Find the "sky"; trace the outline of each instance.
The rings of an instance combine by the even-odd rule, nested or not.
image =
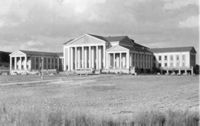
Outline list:
[[[199,57],[199,5],[198,0],[0,0],[0,51],[15,51],[20,49],[29,50],[51,51],[62,52],[63,43],[72,38],[75,38],[84,34],[88,33],[105,36],[126,35],[138,43],[151,48],[156,48],[186,46],[194,46],[198,53],[196,57]]]

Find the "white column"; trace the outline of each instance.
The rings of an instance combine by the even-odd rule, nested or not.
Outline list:
[[[10,55],[10,73],[12,69],[12,57]]]
[[[25,56],[24,63],[24,69],[27,70],[27,56]]]
[[[120,64],[119,68],[121,69],[122,68],[121,65],[121,51],[119,54],[119,63],[120,61],[119,66]]]
[[[82,56],[81,63],[81,68],[85,68],[85,64],[84,55],[84,47],[82,45],[81,52]]]
[[[127,67],[128,69],[130,65],[129,62],[130,58],[129,60],[130,56],[128,55],[130,55],[128,51],[126,54],[127,62]]]
[[[91,46],[89,46],[89,68],[93,67],[92,66],[92,65],[91,52]]]
[[[68,72],[70,69],[70,48],[69,46],[67,50],[68,52],[68,57],[67,55],[68,61],[67,59],[68,63],[67,65],[68,67]],[[65,67],[66,67],[66,66],[65,65]]]
[[[99,46],[98,51],[98,62],[99,66],[98,64],[99,68],[100,70],[101,68],[101,61],[102,63],[101,58],[101,46]]]
[[[115,53],[113,53],[113,68],[116,68],[116,62]]]
[[[20,57],[19,62],[19,68],[21,71],[22,65],[22,57]]]
[[[99,57],[98,50],[98,46],[96,46],[96,69],[99,69]]]
[[[103,67],[105,70],[106,66],[106,46],[104,44],[103,49]],[[108,63],[108,60],[107,61]]]
[[[78,59],[77,51],[77,47],[75,47],[75,69],[77,69],[77,57]]]
[[[92,60],[91,64],[92,62],[91,67],[94,68],[94,47],[91,46],[91,62]]]
[[[87,49],[88,48],[84,47],[84,68],[87,68],[87,52],[86,54]]]
[[[70,50],[70,62],[71,70],[73,70],[73,47],[71,47]]]

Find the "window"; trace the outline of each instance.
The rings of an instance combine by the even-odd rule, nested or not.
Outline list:
[[[173,67],[173,63],[170,63],[170,67]]]
[[[176,66],[179,67],[179,63],[180,62],[176,63]]]
[[[176,59],[179,60],[179,55],[178,56],[177,54]]]
[[[167,63],[163,64],[166,66],[164,67],[167,67]]]
[[[185,61],[185,55],[182,55],[182,60]]]
[[[167,56],[165,56],[164,59],[167,60]]]
[[[160,66],[158,67],[161,67],[161,63],[157,64]]]
[[[160,55],[159,57],[159,61],[162,59]]]
[[[170,56],[171,61],[173,61],[173,55]]]
[[[185,63],[182,63],[182,66],[185,67]]]

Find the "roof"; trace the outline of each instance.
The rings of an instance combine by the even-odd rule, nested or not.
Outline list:
[[[116,45],[111,47],[106,51],[111,52],[115,52],[118,51],[116,52],[121,51],[126,51],[130,50],[126,47],[120,45]]]
[[[195,51],[194,47],[169,47],[167,48],[154,48],[150,49],[152,52],[156,53],[169,52],[187,52],[185,51],[189,52],[187,51],[191,52],[190,51],[194,53],[196,53],[196,49]]]
[[[62,53],[54,52],[47,52],[35,51],[21,50],[20,51],[28,55],[33,55],[46,56],[60,56],[61,54]]]
[[[75,39],[71,39],[66,42],[63,44],[66,44],[74,40]]]
[[[97,38],[102,39],[102,40],[110,42],[119,41],[123,40],[125,37],[128,37],[126,36],[110,36],[104,37],[106,36],[101,36],[90,34],[88,35],[90,35]]]

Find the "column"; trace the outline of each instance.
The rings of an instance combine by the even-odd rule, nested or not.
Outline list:
[[[98,56],[99,54],[98,59],[99,63],[98,61],[99,67],[100,70],[102,65],[101,56],[102,58],[101,51],[101,46],[99,46],[98,51]]]
[[[103,49],[103,54],[102,52],[103,56],[103,67],[105,70],[106,66],[106,46],[104,44]],[[107,61],[108,61],[108,60],[107,59]]]
[[[70,50],[70,62],[71,70],[73,70],[73,47],[71,47]]]
[[[25,58],[24,61],[24,69],[27,70],[27,56],[23,57]]]
[[[68,66],[67,64],[68,70],[69,72],[70,68],[70,48],[69,46],[67,52],[68,50],[68,57],[67,55],[68,61],[67,59],[68,62]],[[66,67],[66,66],[65,65],[65,67]]]
[[[84,64],[85,62],[84,67],[85,68],[87,68],[87,47],[85,47],[84,52]]]
[[[99,62],[98,64],[99,60],[98,62],[99,57],[98,50],[98,46],[96,46],[96,69],[99,69]]]
[[[22,67],[22,57],[20,57],[19,62],[19,68],[21,71]]]
[[[89,68],[93,67],[92,66],[92,60],[91,57],[92,59],[91,55],[92,51],[91,53],[91,46],[89,46]]]
[[[81,52],[82,56],[81,61],[81,68],[85,68],[85,66],[84,61],[85,63],[84,58],[84,47],[82,45]]]
[[[10,73],[12,69],[12,57],[10,55]]]
[[[126,61],[127,59],[127,65],[126,65],[129,70],[129,65],[130,67],[129,63],[129,59],[130,55],[129,57],[129,52],[126,53],[126,59],[127,57]]]
[[[116,68],[116,64],[115,53],[113,53],[113,68]]]
[[[77,57],[78,59],[77,51],[77,47],[75,47],[75,69],[77,69]]]
[[[119,66],[120,70],[122,68],[121,59],[121,51],[119,54],[119,60],[120,64],[119,62],[120,68]]]
[[[93,69],[94,67],[94,47],[92,48],[91,46],[91,50],[92,56],[91,55],[92,65],[91,63],[92,67]]]

